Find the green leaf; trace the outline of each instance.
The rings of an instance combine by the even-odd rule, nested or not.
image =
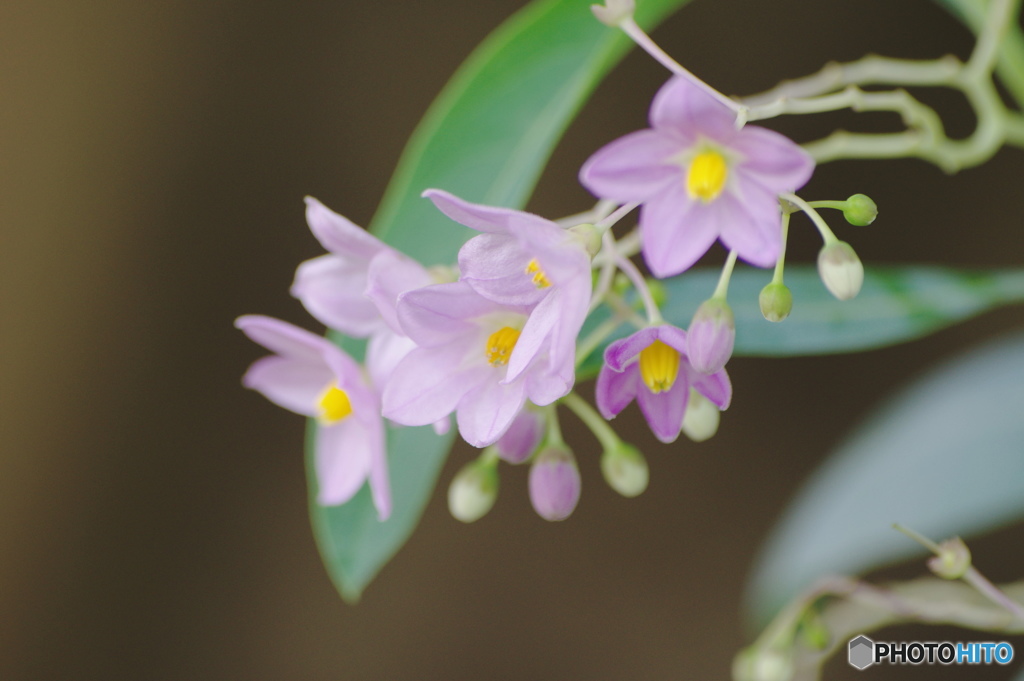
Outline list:
[[[861,293],[851,301],[837,301],[823,286],[814,267],[806,265],[791,265],[786,267],[785,282],[793,293],[794,305],[791,315],[781,323],[767,322],[760,313],[757,294],[771,279],[770,272],[745,269],[734,272],[729,289],[729,301],[735,314],[737,335],[734,354],[742,356],[797,356],[857,352],[913,340],[998,306],[1024,300],[1024,270],[971,271],[918,266],[874,268],[867,271]],[[661,311],[668,322],[685,328],[699,304],[713,293],[719,275],[718,271],[695,270],[661,282],[669,298]],[[595,375],[601,364],[603,346],[589,357],[580,368],[584,376]],[[609,341],[629,333],[630,329],[624,326]]]
[[[753,577],[750,592],[753,613],[761,622],[821,575],[857,573],[924,552],[918,545],[890,528],[896,521],[936,540],[979,533],[1021,518],[1024,513],[1024,419],[1020,418],[1024,397],[1024,335],[988,345],[937,369],[888,402],[855,431],[804,486],[770,537]]]
[[[547,0],[531,3],[488,37],[457,72],[424,117],[407,146],[370,229],[384,241],[428,264],[452,264],[461,245],[472,233],[444,216],[419,194],[429,187],[441,188],[472,201],[517,208],[523,207],[558,139],[602,76],[624,55],[630,43],[620,32],[601,25],[589,13],[590,0]],[[453,436],[438,437],[428,428],[393,429],[388,431],[388,453],[395,508],[389,521],[380,523],[366,487],[342,507],[327,508],[316,505],[312,457],[315,428],[307,432],[307,464],[312,524],[330,576],[346,601],[355,601],[375,575],[403,544],[418,523],[445,460]],[[688,0],[640,0],[636,20],[649,27]],[[358,343],[343,342],[358,357]]]

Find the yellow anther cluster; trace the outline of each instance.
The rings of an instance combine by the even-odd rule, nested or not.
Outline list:
[[[724,157],[718,151],[708,150],[697,155],[690,164],[686,180],[686,185],[689,196],[706,203],[715,199],[723,190],[728,174],[728,166]]]
[[[520,331],[506,326],[491,334],[487,341],[485,351],[485,356],[488,362],[493,366],[502,366],[507,364],[520,335]]]
[[[536,259],[531,259],[528,264],[525,270],[525,274],[532,274],[532,280],[537,288],[546,288],[552,285]]]
[[[324,392],[318,400],[318,406],[321,411],[318,417],[321,423],[328,425],[337,423],[349,416],[352,412],[352,408],[350,400],[346,392],[338,387],[336,384],[331,384]]]
[[[672,388],[678,376],[680,360],[680,353],[659,340],[655,340],[652,344],[641,351],[639,358],[639,367],[642,379],[648,388],[655,394],[667,391]]]

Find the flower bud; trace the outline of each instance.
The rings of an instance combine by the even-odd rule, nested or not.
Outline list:
[[[465,465],[454,477],[448,491],[448,503],[451,514],[457,519],[466,523],[474,522],[485,515],[492,508],[497,496],[499,479],[495,460],[486,460],[482,457]]]
[[[602,473],[607,483],[618,493],[629,498],[634,497],[642,493],[647,487],[649,479],[649,471],[647,463],[642,454],[632,445],[620,442],[617,448],[604,451],[600,462]]]
[[[551,521],[561,521],[571,515],[579,500],[581,489],[581,479],[576,462],[570,450],[561,445],[544,448],[535,458],[530,471],[528,485],[531,502],[536,512],[545,519]]]
[[[957,536],[956,538],[944,541],[939,544],[940,553],[927,561],[928,568],[939,577],[950,580],[961,579],[971,566],[972,561],[970,552],[966,544]]]
[[[610,27],[617,27],[625,20],[632,16],[635,8],[634,0],[605,0],[604,5],[591,5],[591,9],[598,20]]]
[[[583,223],[571,227],[567,231],[572,234],[578,239],[589,255],[592,259],[601,249],[602,245],[602,237],[601,233],[593,224]]]
[[[792,294],[789,288],[780,282],[773,282],[764,287],[759,295],[759,301],[760,309],[765,319],[771,322],[782,322],[791,312],[793,303]]]
[[[499,438],[495,445],[498,456],[510,464],[519,464],[527,461],[540,443],[543,433],[543,418],[541,414],[531,409],[523,408],[515,418],[506,433]]]
[[[702,373],[709,374],[719,371],[723,368],[731,356],[735,339],[735,325],[733,312],[725,300],[712,298],[701,304],[693,318],[687,333],[687,356],[693,368]]]
[[[818,268],[820,276],[827,289],[839,300],[848,300],[854,298],[860,290],[864,280],[864,267],[853,249],[848,243],[841,241],[834,241],[825,245],[818,254]]]
[[[866,226],[871,224],[877,216],[878,211],[875,202],[867,196],[863,194],[856,194],[847,199],[846,206],[843,210],[844,216],[848,223],[857,226]]]
[[[682,424],[682,430],[693,442],[702,442],[708,440],[717,432],[720,421],[720,411],[717,406],[697,391],[691,388],[689,397]]]
[[[790,681],[793,677],[793,666],[792,653],[788,650],[776,648],[761,648],[753,646],[742,651],[735,659],[733,665],[733,678],[737,681]]]

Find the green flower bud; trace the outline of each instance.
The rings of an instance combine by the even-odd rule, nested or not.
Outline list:
[[[631,498],[641,494],[647,487],[649,479],[649,470],[646,461],[641,453],[634,446],[621,442],[618,448],[603,451],[600,464],[603,475],[610,487],[623,496]]]
[[[863,194],[856,194],[847,199],[846,206],[843,210],[844,216],[848,223],[857,226],[866,226],[871,224],[877,216],[878,210],[874,200]]]
[[[496,500],[499,481],[497,469],[497,460],[480,458],[465,465],[454,477],[448,491],[448,503],[451,514],[457,519],[466,523],[474,522],[488,513]]]
[[[695,442],[704,442],[716,434],[720,421],[720,411],[718,407],[696,390],[691,387],[689,397],[682,424],[682,431],[690,439]]]
[[[956,538],[939,543],[940,553],[929,559],[926,564],[935,574],[945,579],[953,580],[962,578],[971,566],[972,561],[970,552],[966,544],[957,536]]]
[[[848,243],[841,241],[834,241],[823,247],[818,256],[818,268],[820,276],[827,289],[839,300],[848,300],[854,298],[859,292],[863,283],[864,275],[863,265],[853,249]]]
[[[791,290],[781,282],[773,282],[765,286],[759,294],[759,301],[760,309],[765,319],[771,322],[780,322],[786,318],[792,310],[793,300]]]

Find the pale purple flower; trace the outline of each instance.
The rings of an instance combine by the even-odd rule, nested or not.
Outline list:
[[[598,197],[623,203],[642,202],[640,221],[643,254],[650,269],[657,277],[673,276],[691,267],[717,239],[749,263],[765,268],[776,263],[782,248],[781,219],[778,195],[801,188],[813,174],[814,162],[799,146],[779,133],[753,125],[736,129],[734,112],[683,77],[673,77],[656,94],[649,115],[651,128],[631,133],[601,148],[585,163],[580,172],[580,182]]]
[[[430,189],[423,193],[448,217],[483,234],[469,240],[458,253],[461,278],[483,297],[501,304],[515,306],[535,306],[519,343],[535,349],[546,343],[550,344],[549,362],[552,371],[570,381],[574,370],[576,340],[587,314],[592,290],[591,258],[582,239],[575,233],[537,215],[515,210],[470,203],[441,190]],[[527,366],[517,359],[532,356],[532,352],[522,354],[509,364],[509,377],[518,376]]]
[[[711,374],[723,369],[732,354],[735,341],[735,322],[733,312],[726,301],[713,298],[702,303],[695,314],[687,331],[687,356],[692,367],[701,373]]]
[[[328,253],[304,262],[298,267],[291,292],[318,321],[351,337],[364,338],[384,329],[387,324],[397,331],[397,321],[393,315],[394,301],[403,291],[434,283],[423,266],[391,248],[344,217],[332,211],[312,197],[306,197],[306,216],[310,229]],[[374,271],[386,273],[372,280],[371,275]]]
[[[543,518],[550,521],[560,521],[566,519],[573,512],[579,501],[581,490],[581,478],[577,464],[571,452],[563,447],[548,447],[538,454],[531,467],[528,484],[531,503],[537,513]]]
[[[686,331],[670,325],[659,325],[642,329],[627,337],[611,343],[605,353],[605,363],[598,376],[596,388],[596,400],[599,411],[607,419],[612,419],[635,399],[655,436],[664,443],[673,442],[679,435],[692,387],[721,410],[728,408],[732,391],[727,373],[723,370],[710,374],[702,374],[692,367],[686,355]]]
[[[359,364],[327,339],[276,319],[249,314],[236,320],[236,326],[251,339],[275,353],[254,362],[243,378],[243,385],[260,392],[272,402],[298,414],[317,419],[315,466],[318,487],[317,500],[321,505],[338,505],[347,502],[368,479],[375,506],[382,521],[391,514],[391,501],[379,394],[365,381]]]
[[[383,394],[384,416],[404,425],[422,425],[433,423],[455,410],[460,433],[472,446],[483,447],[492,444],[505,432],[528,398],[535,404],[546,405],[567,394],[572,385],[572,376],[568,380],[549,370],[548,343],[523,344],[531,313],[529,307],[501,305],[480,296],[465,281],[431,286],[404,293],[399,299],[398,317],[405,332],[418,346],[402,359],[395,368]],[[509,368],[516,362],[525,368],[513,378]]]
[[[506,432],[494,443],[499,457],[511,464],[519,464],[528,460],[540,443],[544,434],[544,419],[541,413],[535,410],[524,408],[515,418]]]

